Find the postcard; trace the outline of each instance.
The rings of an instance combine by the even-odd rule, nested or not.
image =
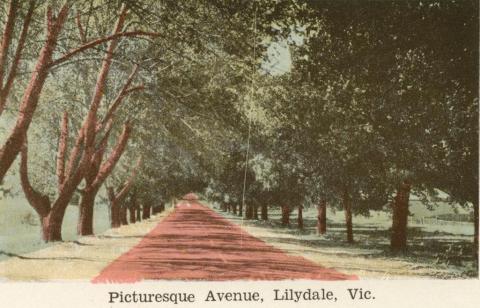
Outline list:
[[[479,113],[479,3],[475,0],[220,0],[118,0],[4,0],[0,8],[0,307],[247,307],[476,307],[480,306],[478,169]]]

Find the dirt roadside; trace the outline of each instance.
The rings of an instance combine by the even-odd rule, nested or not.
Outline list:
[[[461,271],[455,272],[455,269],[449,268],[441,265],[415,262],[411,262],[390,256],[378,257],[378,251],[373,251],[369,249],[350,248],[333,244],[329,246],[323,246],[317,243],[322,236],[314,234],[303,235],[301,234],[293,234],[287,229],[279,228],[275,229],[254,221],[241,220],[242,218],[229,213],[215,210],[230,221],[238,225],[252,235],[277,248],[281,249],[287,253],[292,255],[301,256],[322,266],[329,268],[333,268],[345,274],[355,275],[361,279],[378,279],[382,280],[391,279],[418,279],[461,278]]]

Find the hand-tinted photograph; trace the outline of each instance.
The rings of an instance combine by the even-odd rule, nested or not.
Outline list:
[[[99,284],[160,280],[193,281],[478,279],[479,8],[478,0],[182,0],[5,0],[0,3],[0,275],[1,283],[75,281]]]

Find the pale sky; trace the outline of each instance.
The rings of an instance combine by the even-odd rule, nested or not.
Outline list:
[[[262,62],[262,69],[267,72],[273,75],[281,75],[290,72],[292,64],[289,43],[293,43],[298,46],[303,45],[304,41],[304,36],[302,32],[302,28],[297,28],[297,30],[292,30],[290,34],[288,39],[285,39],[278,42],[271,42],[267,49],[267,53],[269,60]]]
[[[262,69],[269,73],[273,75],[281,75],[290,72],[291,68],[291,56],[290,52],[289,47],[286,41],[279,42],[272,42],[267,49],[267,53],[269,60],[262,63]]]

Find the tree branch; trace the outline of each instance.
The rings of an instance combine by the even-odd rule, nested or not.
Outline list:
[[[85,178],[87,185],[91,185],[94,181],[99,171],[102,160],[106,149],[108,144],[108,141],[112,127],[113,120],[110,120],[107,124],[107,128],[105,133],[101,140],[100,139],[99,145],[92,158],[90,166]]]
[[[81,152],[81,147],[83,143],[84,139],[84,127],[81,127],[77,135],[74,146],[71,151],[70,154],[67,164],[67,167],[65,173],[65,178],[69,178],[72,176],[75,165]]]
[[[57,175],[59,189],[63,185],[65,178],[65,156],[67,147],[68,135],[68,113],[65,111],[62,118],[61,127],[60,137],[59,141],[57,157]]]
[[[10,0],[7,18],[2,38],[2,43],[0,49],[0,88],[4,87],[3,86],[3,77],[7,60],[7,58],[12,38],[13,31],[14,29],[17,12],[18,4],[18,0]]]
[[[85,44],[87,41],[86,35],[83,27],[81,23],[81,20],[79,12],[78,12],[76,16],[76,20],[77,26],[82,44]]]
[[[87,115],[85,123],[85,150],[88,155],[93,155],[93,150],[92,148],[95,137],[95,125],[98,108],[104,93],[104,90],[111,63],[113,57],[113,53],[119,40],[115,39],[110,42],[103,60],[102,66],[98,75],[88,114]],[[119,16],[113,32],[115,34],[120,32],[123,26],[126,16],[127,10],[125,5],[123,5]]]
[[[3,80],[3,76],[0,76],[0,116],[5,108],[7,98],[13,85],[13,83],[16,77],[19,64],[20,64],[21,57],[24,47],[30,24],[34,10],[35,6],[35,0],[31,0],[29,3],[29,7],[23,23],[22,30],[18,42],[13,60],[8,75],[5,85],[1,89],[1,83]]]
[[[158,37],[162,34],[152,32],[140,31],[129,31],[127,32],[121,32],[112,34],[108,36],[102,38],[98,38],[85,44],[74,49],[69,51],[65,54],[56,60],[52,61],[51,66],[55,66],[62,63],[72,57],[79,53],[103,43],[123,37],[136,37],[141,36]]]
[[[28,201],[38,214],[42,217],[46,217],[49,213],[51,208],[50,205],[50,201],[48,197],[36,191],[32,186],[29,180],[28,173],[28,146],[26,141],[21,150],[20,173],[20,177],[22,189],[24,192],[25,196]]]
[[[123,186],[123,187],[117,194],[115,198],[120,201],[124,199],[132,186],[137,173],[142,163],[142,159],[140,156],[137,161],[130,175],[130,176]]]
[[[113,116],[113,115],[125,97],[130,93],[137,90],[141,90],[145,87],[139,86],[131,88],[129,88],[138,70],[138,65],[135,65],[132,71],[124,85],[119,93],[111,105],[99,127],[97,127],[97,132],[101,130],[104,126]]]
[[[95,180],[92,186],[100,186],[111,172],[120,158],[124,151],[132,130],[131,125],[127,122],[124,126],[123,130],[117,141],[117,143],[107,160],[102,164]]]

